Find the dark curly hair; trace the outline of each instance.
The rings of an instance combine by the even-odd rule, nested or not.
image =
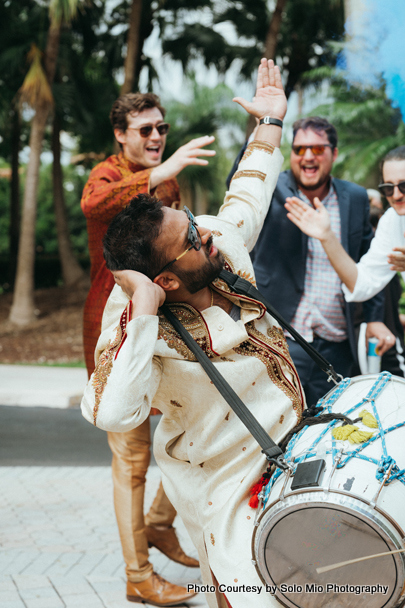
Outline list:
[[[118,270],[130,269],[143,273],[152,280],[167,262],[164,252],[160,252],[153,246],[160,233],[164,215],[162,202],[148,194],[140,194],[131,200],[129,204],[111,221],[103,240],[104,252],[107,268],[113,271]]]
[[[326,119],[316,116],[314,117],[303,118],[298,120],[293,123],[293,141],[295,138],[296,134],[299,129],[305,130],[310,129],[316,132],[325,132],[329,142],[332,146],[334,150],[337,147],[338,139],[336,128],[330,123]]]

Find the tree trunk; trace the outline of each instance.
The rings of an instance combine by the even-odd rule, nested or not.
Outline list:
[[[17,270],[15,284],[13,302],[9,318],[11,322],[21,326],[27,325],[35,320],[34,307],[34,271],[35,249],[35,230],[40,159],[45,128],[50,106],[46,104],[36,108],[36,113],[32,121],[29,143],[30,153],[26,176],[23,205],[21,228],[19,244]]]
[[[70,286],[86,278],[86,274],[78,262],[73,252],[70,239],[64,196],[62,169],[60,159],[61,154],[59,122],[55,114],[53,124],[52,141],[53,163],[53,199],[55,214],[58,244],[59,256],[61,265],[63,281],[66,286]]]
[[[275,60],[278,38],[281,26],[282,16],[287,0],[277,0],[275,8],[273,12],[267,33],[265,43],[264,57]],[[250,115],[248,121],[246,131],[246,136],[249,137],[255,126],[256,122],[254,117]]]
[[[120,95],[122,95],[133,91],[134,84],[140,50],[140,28],[142,9],[142,0],[132,0],[131,12],[129,22],[129,27],[127,39],[127,52],[124,64],[125,77],[124,82],[120,90]]]
[[[284,10],[287,0],[277,0],[277,2],[274,10],[272,16],[267,34],[265,42],[265,57],[269,59],[274,59],[275,57],[278,39],[278,37],[280,30],[282,18],[282,14]]]
[[[21,125],[18,104],[14,103],[12,110],[12,114],[11,169],[12,169],[10,189],[10,215],[9,238],[9,256],[8,281],[11,286],[13,285],[17,266],[18,246],[20,223],[20,191],[19,168],[19,157],[20,145]]]
[[[35,231],[40,160],[46,123],[52,106],[50,102],[38,102],[35,108],[35,114],[32,120],[29,143],[30,153],[27,169],[23,203],[21,229],[19,243],[17,269],[13,302],[9,317],[10,322],[20,326],[28,325],[35,320],[34,303],[34,273],[35,251]],[[45,69],[49,84],[52,84],[54,78],[60,37],[60,27],[49,27],[47,45],[45,53]]]

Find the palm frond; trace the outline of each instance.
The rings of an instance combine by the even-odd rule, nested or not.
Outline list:
[[[44,103],[53,103],[53,95],[41,62],[42,53],[38,47],[33,43],[27,57],[27,59],[31,65],[19,90],[20,100],[26,102],[34,108],[38,105]]]
[[[50,0],[49,11],[52,26],[57,27],[61,25],[61,23],[69,23],[76,16],[78,8],[81,3],[80,0]]]

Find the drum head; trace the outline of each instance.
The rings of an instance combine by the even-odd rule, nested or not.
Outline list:
[[[397,548],[383,528],[361,513],[340,504],[304,503],[285,509],[274,518],[260,525],[256,542],[256,562],[261,555],[258,563],[260,574],[265,583],[278,586],[276,596],[285,606],[301,608],[341,607],[348,608],[386,608],[397,605],[403,583],[403,571],[401,558],[397,555],[387,556],[361,562],[320,574],[316,573],[316,568],[369,555],[390,551]]]

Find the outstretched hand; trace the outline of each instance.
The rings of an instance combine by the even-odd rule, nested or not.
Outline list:
[[[150,180],[150,187],[151,189],[160,183],[175,177],[186,167],[190,165],[197,165],[204,166],[208,165],[208,160],[199,157],[201,156],[212,157],[216,154],[215,150],[205,149],[204,147],[215,142],[215,136],[203,136],[192,140],[179,148],[174,154],[161,164],[152,169]]]
[[[261,59],[258,71],[256,92],[253,100],[249,102],[240,97],[236,97],[232,100],[238,103],[250,114],[260,119],[265,116],[269,116],[283,120],[287,109],[287,102],[282,83],[280,69],[274,65],[273,60]]]
[[[314,207],[305,203],[297,197],[287,197],[285,207],[288,211],[287,215],[288,219],[294,223],[298,228],[308,236],[321,240],[325,240],[331,233],[330,218],[327,210],[317,197],[314,198]]]

